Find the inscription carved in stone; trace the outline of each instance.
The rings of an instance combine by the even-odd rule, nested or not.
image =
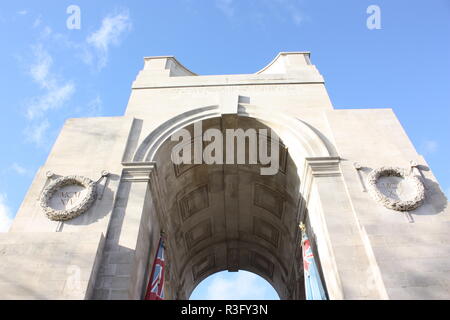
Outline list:
[[[57,179],[44,189],[41,199],[40,205],[50,220],[57,221],[66,221],[77,217],[87,211],[95,200],[96,196],[96,183],[87,178],[78,176],[68,176]]]
[[[387,197],[400,201],[403,199],[411,199],[415,197],[416,190],[412,184],[408,183],[408,181],[399,177],[393,176],[385,176],[379,178],[377,182],[377,187],[380,191],[382,193]]]
[[[70,185],[63,187],[57,191],[49,201],[49,206],[54,209],[59,210],[67,210],[72,208],[78,205],[84,198],[87,194],[87,189],[79,185]]]

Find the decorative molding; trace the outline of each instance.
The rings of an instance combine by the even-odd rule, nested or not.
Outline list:
[[[185,238],[187,247],[189,250],[196,246],[197,245],[202,241],[212,237],[212,221],[209,219],[197,224],[193,227],[185,234]]]
[[[200,88],[224,88],[223,92],[230,92],[230,88],[255,85],[254,80],[248,80],[236,77],[236,75],[229,75],[225,78],[219,79],[221,78],[214,79],[214,81],[205,85],[204,80],[192,78],[188,80],[190,82],[182,82],[187,80],[180,76],[179,79],[169,78],[155,78],[158,80],[134,81],[132,87],[134,89],[168,89],[189,88],[193,89]],[[276,75],[270,75],[269,74],[257,76],[260,78],[258,82],[258,86],[283,85],[308,84],[321,84],[325,82],[322,77],[317,75],[305,74],[303,79],[283,79]],[[235,91],[240,92],[237,88]]]
[[[108,171],[104,170],[103,169],[102,174],[101,178],[95,183],[99,184],[101,180],[105,179],[105,181],[102,187],[100,192],[98,193],[97,200],[101,200],[103,199],[103,195],[109,180],[110,173]]]
[[[297,214],[296,218],[297,224],[300,224],[301,222],[305,223],[306,218],[307,214],[307,204],[306,199],[302,196],[304,195],[300,194],[297,206]]]
[[[122,162],[122,165],[125,167],[155,167],[156,163],[155,162],[137,161],[135,162]]]
[[[237,115],[240,116],[254,118],[260,121],[269,121],[272,123],[282,125],[286,129],[286,133],[279,137],[281,140],[286,141],[296,138],[299,143],[287,147],[289,148],[298,149],[311,156],[328,158],[329,155],[336,155],[334,148],[321,134],[306,123],[298,119],[281,114],[279,115],[275,113],[268,107],[240,103]],[[193,109],[178,115],[168,120],[150,133],[142,142],[136,151],[133,157],[133,161],[138,162],[153,161],[155,158],[156,153],[161,145],[170,138],[173,133],[198,121],[214,118],[222,117],[219,106],[213,105]]]
[[[254,199],[253,204],[256,206],[266,210],[275,216],[279,219],[281,219],[283,214],[284,208],[284,196],[279,192],[270,188],[265,185],[258,183],[254,183]]]
[[[187,164],[181,163],[183,164],[174,164],[174,169],[175,175],[177,178],[185,173],[191,169],[199,165],[197,164]]]
[[[209,207],[209,202],[208,185],[202,185],[197,188],[189,193],[185,195],[178,201],[180,213],[182,221],[185,221],[191,217],[198,212]]]
[[[229,114],[237,114],[238,110],[239,100],[239,95],[235,92],[228,92],[226,91],[220,94],[220,105],[219,103],[221,115],[222,114],[224,115]]]
[[[250,254],[249,260],[251,265],[266,275],[269,279],[273,279],[274,269],[274,264],[265,257],[254,251],[251,251]]]
[[[305,158],[303,174],[301,179],[300,192],[305,200],[305,204],[308,204],[312,188],[311,187],[315,178],[321,178],[336,177],[341,176],[340,163],[340,157],[336,157],[311,157]]]
[[[313,158],[305,158],[308,167],[314,177],[333,177],[341,175],[340,166],[339,167],[340,161],[340,157],[317,157]]]
[[[357,171],[358,179],[360,182],[362,190],[362,192],[367,192],[366,185],[365,187],[364,179],[361,172],[363,168],[363,167],[360,163],[356,162],[354,162],[353,165],[356,171]]]
[[[40,200],[43,192],[48,185],[51,180],[51,179],[55,178],[55,174],[51,171],[47,171],[46,174],[46,179],[45,183],[40,192],[37,198],[37,200]]]
[[[68,221],[81,215],[88,210],[96,199],[97,191],[97,183],[85,177],[77,176],[65,176],[57,179],[48,185],[44,190],[41,198],[40,205],[49,219],[53,221]],[[71,185],[78,185],[87,189],[87,194],[77,205],[70,209],[62,210],[57,210],[49,206],[49,202],[56,192],[60,189],[66,186],[70,186]]]
[[[288,152],[288,148],[281,143],[280,144],[280,151],[279,162],[280,166],[279,167],[279,171],[284,174],[288,173],[287,172],[287,168]]]
[[[280,235],[281,234],[279,230],[269,222],[263,219],[259,218],[255,216],[253,220],[253,230],[254,234],[262,239],[263,239],[269,243],[278,250]]]
[[[199,108],[182,113],[167,121],[162,124],[148,135],[137,149],[133,157],[133,162],[148,162],[154,160],[156,153],[160,147],[165,142],[171,137],[173,133],[194,123],[201,120],[204,120],[221,116],[219,107],[216,105]]]
[[[141,163],[122,163],[125,168],[123,169],[122,174],[122,181],[133,182],[150,182],[151,172],[156,168],[156,164],[152,162],[143,162]]]
[[[238,272],[239,270],[239,262],[240,250],[237,248],[228,248],[227,253],[227,267],[229,272]]]
[[[369,187],[369,193],[375,200],[383,205],[387,208],[399,211],[411,211],[416,209],[422,205],[425,198],[425,189],[421,180],[416,176],[411,174],[411,170],[407,170],[395,167],[381,167],[371,172],[366,180]],[[415,190],[415,195],[412,199],[406,200],[396,200],[385,195],[378,189],[377,182],[382,177],[398,177],[403,179],[409,183]]]
[[[216,264],[214,252],[202,258],[195,263],[192,267],[192,271],[194,282],[195,282],[203,276],[210,270],[214,268],[215,268]]]

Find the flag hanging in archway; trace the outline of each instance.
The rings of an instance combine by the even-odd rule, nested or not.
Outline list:
[[[158,247],[157,253],[154,261],[150,278],[146,293],[145,300],[164,300],[164,274],[165,270],[164,243],[162,236],[161,238]]]
[[[306,229],[303,223],[299,226],[302,232],[302,240],[303,264],[305,284],[306,300],[328,300],[325,293],[314,257],[310,242],[306,233]]]

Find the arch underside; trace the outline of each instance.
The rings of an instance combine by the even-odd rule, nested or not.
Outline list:
[[[320,157],[337,156],[337,153],[332,143],[326,137],[313,127],[299,119],[278,113],[263,107],[241,103],[237,109],[235,115],[244,118],[251,118],[256,119],[268,127],[274,129],[276,133],[296,154],[300,154],[304,157]],[[177,131],[196,122],[216,118],[222,117],[222,111],[218,105],[212,105],[198,108],[187,111],[163,123],[144,139],[134,155],[132,162],[136,163],[141,162],[154,162],[156,154],[161,146]],[[301,159],[294,159],[297,163],[301,163]]]
[[[304,299],[304,294],[301,261],[300,236],[298,226],[300,216],[299,205],[303,200],[300,191],[299,170],[286,145],[280,140],[279,154],[280,164],[277,174],[264,176],[260,174],[261,164],[187,164],[175,165],[171,160],[171,151],[178,142],[173,142],[167,139],[162,143],[157,143],[158,147],[151,159],[156,168],[156,180],[151,187],[160,212],[158,213],[160,226],[168,236],[166,241],[168,270],[167,283],[167,295],[173,299],[187,299],[198,284],[209,275],[225,270],[232,271],[245,270],[258,274],[269,282],[277,292],[281,299]],[[225,115],[202,120],[203,131],[213,127],[225,133],[226,129],[266,129],[271,132],[267,125],[251,117],[232,115]],[[192,145],[195,140],[193,125],[187,125],[186,129],[192,134]]]

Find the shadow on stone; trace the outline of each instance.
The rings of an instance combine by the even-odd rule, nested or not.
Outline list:
[[[413,216],[415,215],[417,216],[436,215],[440,214],[447,208],[448,204],[448,200],[446,196],[442,191],[438,183],[432,180],[425,178],[421,178],[425,188],[425,200],[422,206],[413,211],[408,212]]]
[[[107,186],[113,181],[117,181],[121,178],[117,175],[111,174],[106,181],[105,179],[98,184],[97,189],[97,198],[91,208],[86,212],[80,216],[72,220],[64,222],[64,224],[71,225],[89,225],[94,223],[105,217],[109,213],[112,211],[114,199],[114,192]],[[104,184],[106,184],[104,190],[103,189]]]

